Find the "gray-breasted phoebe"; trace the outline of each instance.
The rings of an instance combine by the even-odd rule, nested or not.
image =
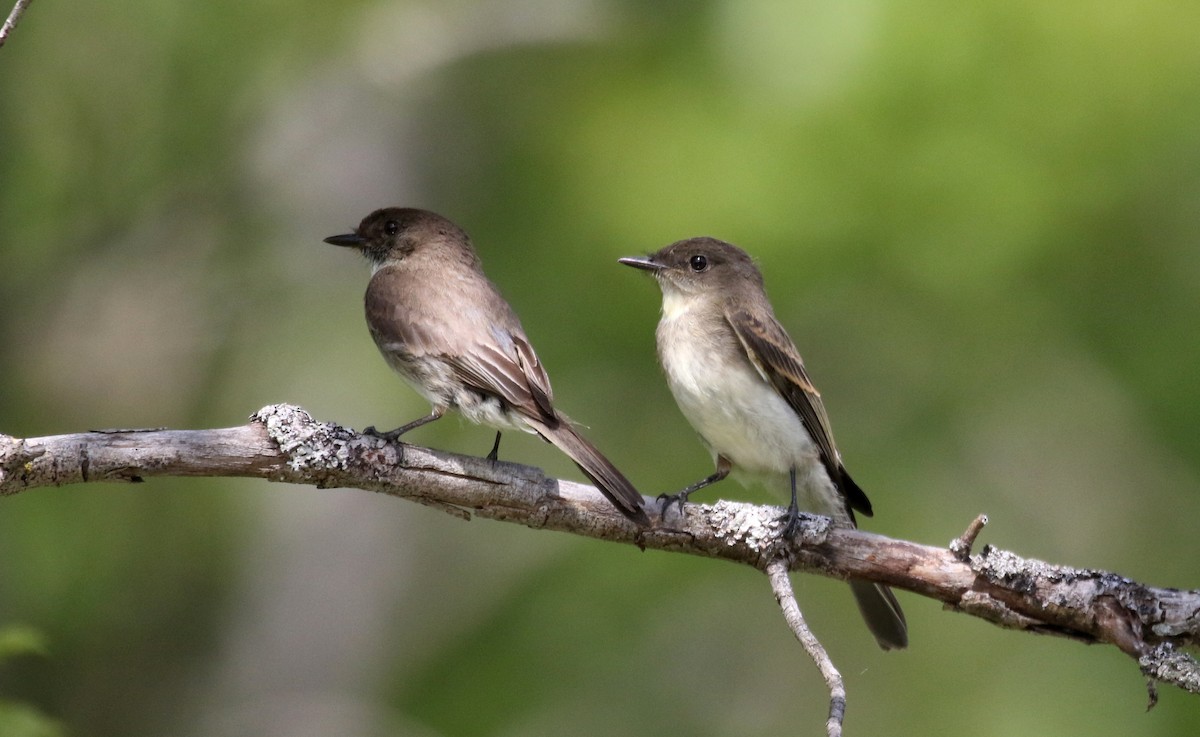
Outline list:
[[[829,516],[838,524],[855,526],[854,509],[871,516],[871,503],[845,470],[833,440],[825,408],[806,371],[796,347],[778,321],[767,298],[761,273],[747,254],[734,245],[703,236],[676,242],[645,258],[621,258],[621,263],[652,272],[663,293],[662,316],[656,331],[658,355],[671,390],[681,410],[713,454],[717,472],[667,498],[682,505],[690,494],[731,474],[743,482],[759,482],[773,490],[791,495],[785,534],[793,534],[802,496],[804,509]],[[906,622],[897,601],[887,586],[851,581],[853,592],[870,630],[884,650],[907,646]]]
[[[570,420],[553,408],[551,384],[514,311],[485,275],[467,234],[452,222],[432,212],[409,208],[384,208],[369,214],[352,233],[325,238],[326,243],[358,249],[372,263],[373,273],[364,298],[368,328],[387,363],[432,404],[432,412],[390,432],[375,434],[392,439],[439,418],[453,407],[470,420],[499,430],[489,458],[496,459],[502,429],[517,429],[538,434],[567,454],[623,515],[641,526],[648,526],[643,499],[626,477],[571,425]]]

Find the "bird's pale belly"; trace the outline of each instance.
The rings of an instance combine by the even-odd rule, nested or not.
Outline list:
[[[664,368],[670,388],[683,413],[714,453],[722,455],[749,473],[787,473],[792,466],[801,467],[818,459],[817,450],[799,417],[786,401],[745,361],[714,361],[714,347],[692,340],[675,340]],[[670,339],[669,333],[662,338]]]
[[[701,341],[680,340],[672,342],[671,358],[664,366],[668,384],[683,414],[714,454],[726,457],[733,465],[733,476],[746,485],[759,484],[786,499],[790,494],[789,471],[796,468],[800,508],[824,514],[840,514],[844,506],[819,457],[819,452],[796,412],[746,360],[730,361],[713,361],[714,347]],[[670,340],[672,325],[667,324],[660,338]]]
[[[769,473],[787,473],[792,466],[801,467],[817,460],[817,451],[800,419],[787,403],[751,369],[715,370],[702,362],[686,361],[668,370],[668,382],[682,412],[715,454],[721,454],[743,470],[754,474]]]

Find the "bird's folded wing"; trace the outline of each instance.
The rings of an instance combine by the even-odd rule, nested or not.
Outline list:
[[[819,393],[811,382],[798,351],[782,326],[772,316],[762,320],[744,309],[728,311],[726,317],[755,368],[780,394],[797,413],[808,430],[819,451],[821,460],[831,479],[845,496],[849,506],[871,516],[871,505],[865,494],[849,477],[843,467],[833,439],[827,414]]]

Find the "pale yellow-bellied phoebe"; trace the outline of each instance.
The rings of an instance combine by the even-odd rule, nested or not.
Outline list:
[[[513,310],[486,275],[466,233],[450,221],[432,212],[409,208],[385,208],[369,214],[352,233],[327,237],[324,242],[357,249],[372,263],[373,273],[364,297],[368,328],[387,363],[432,404],[432,413],[387,433],[374,433],[392,439],[441,417],[448,409],[456,409],[471,421],[498,429],[489,458],[496,459],[502,429],[515,429],[535,433],[565,452],[623,515],[643,527],[649,524],[642,497],[622,473],[573,427],[569,419],[555,409],[548,377]]]
[[[716,472],[670,497],[682,505],[690,494],[732,474],[744,483],[757,482],[791,497],[785,534],[793,534],[800,508],[831,517],[837,524],[855,526],[854,509],[871,517],[871,503],[847,473],[834,442],[825,408],[804,367],[798,350],[773,314],[760,271],[746,253],[732,244],[703,236],[676,242],[645,258],[621,258],[621,263],[652,272],[663,293],[662,316],[656,331],[658,356],[678,406],[715,457]],[[866,623],[883,649],[905,648],[907,644],[906,622],[897,601],[887,586],[851,580],[850,584]]]

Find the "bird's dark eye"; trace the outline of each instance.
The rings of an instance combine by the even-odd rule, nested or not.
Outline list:
[[[689,262],[691,269],[695,272],[701,272],[706,271],[709,265],[708,260],[705,256],[697,254],[690,257]]]
[[[384,230],[387,235],[392,236],[396,235],[400,230],[398,222],[394,220],[388,220],[384,226]]]

